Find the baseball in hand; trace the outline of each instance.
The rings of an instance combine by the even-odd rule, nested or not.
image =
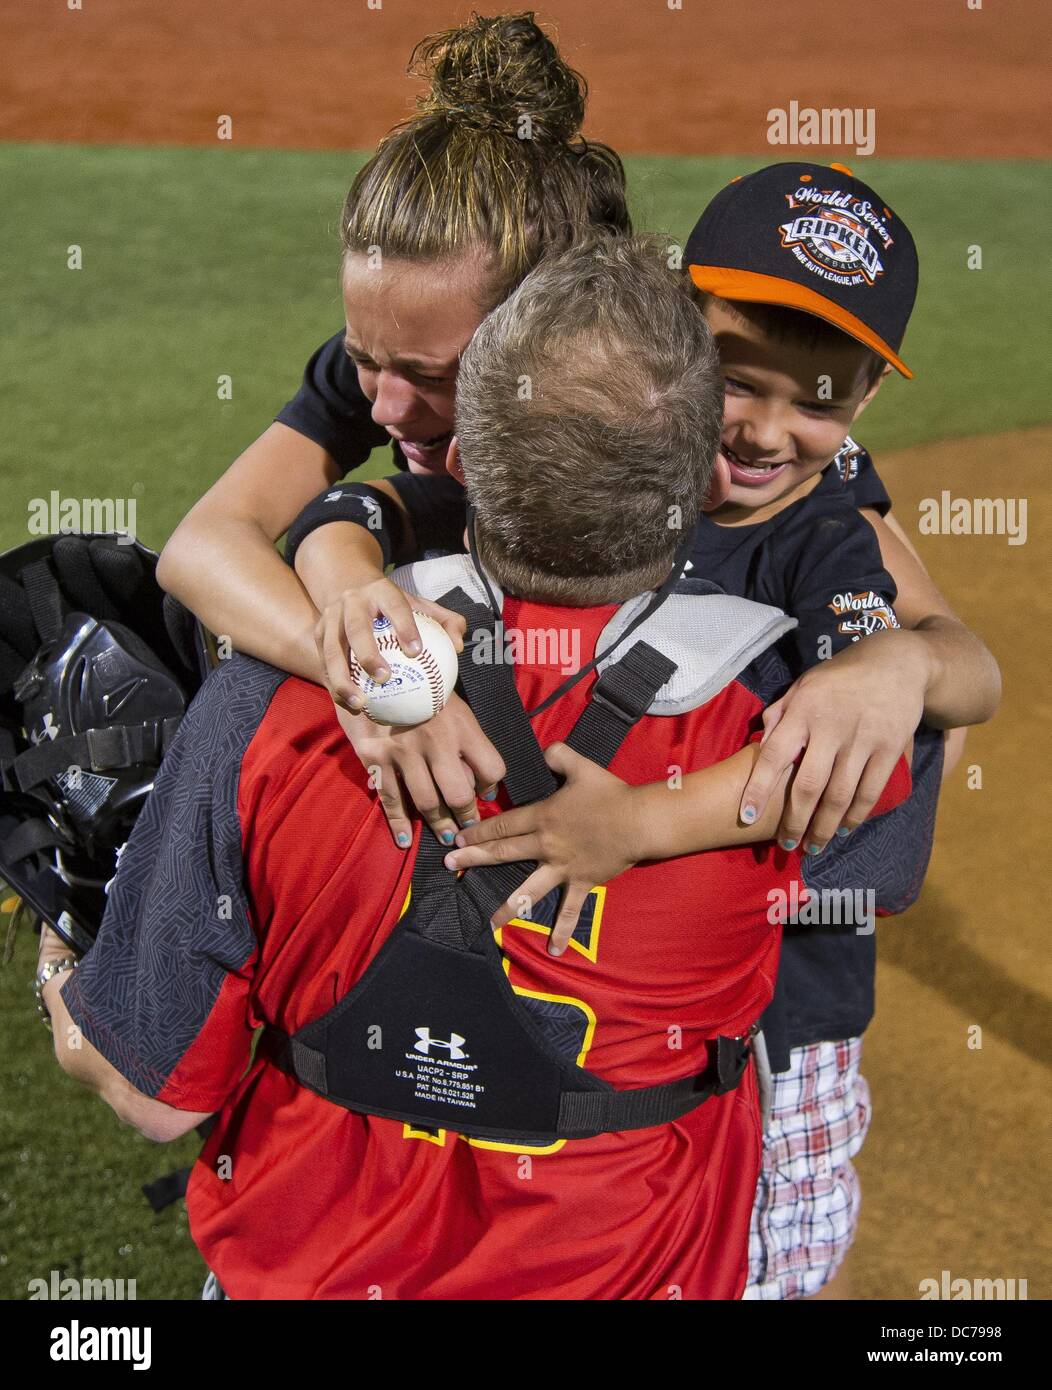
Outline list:
[[[451,640],[439,622],[425,614],[416,611],[414,615],[423,646],[421,653],[414,657],[402,652],[392,623],[382,615],[373,621],[373,634],[381,657],[391,673],[390,677],[383,685],[375,680],[361,667],[352,650],[349,655],[350,672],[365,701],[364,713],[375,723],[402,728],[425,722],[443,708],[455,686],[458,674],[458,656]]]

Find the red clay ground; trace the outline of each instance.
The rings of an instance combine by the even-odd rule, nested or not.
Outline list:
[[[1048,64],[1052,35],[1052,8],[1046,0],[977,0],[983,8],[971,11],[966,0],[888,0],[857,7],[826,0],[682,0],[682,9],[669,9],[669,0],[552,0],[536,10],[593,87],[588,132],[625,152],[706,154],[765,152],[768,109],[787,105],[876,108],[876,155],[885,156],[1049,157],[1052,153]],[[473,8],[496,14],[498,3],[384,0],[376,10],[363,0],[84,0],[73,11],[61,0],[21,0],[0,0],[0,139],[211,145],[219,114],[233,115],[235,143],[246,146],[368,148],[408,109],[404,66],[414,43],[429,32],[464,19]]]
[[[955,440],[908,449],[879,461],[898,518],[936,581],[963,620],[984,637],[1002,667],[1004,703],[992,723],[969,732],[963,757],[943,790],[931,867],[919,902],[902,917],[879,921],[878,1015],[866,1038],[863,1069],[873,1089],[874,1125],[860,1159],[864,1208],[854,1266],[856,1297],[917,1299],[920,1281],[949,1269],[953,1277],[1027,1278],[1031,1300],[1052,1298],[1052,1265],[1036,1240],[1046,1206],[1048,1086],[1052,1047],[1048,1025],[1050,981],[1045,891],[1039,877],[1048,861],[1049,704],[1046,656],[1036,636],[1052,625],[1052,597],[1044,580],[1052,563],[1052,539],[1042,521],[1052,503],[1052,425],[995,437]],[[1027,543],[1010,547],[1004,535],[918,535],[919,504],[947,487],[959,499],[991,497],[991,463],[1013,459],[1012,494],[1030,501]],[[969,1046],[969,1027],[981,1028],[981,1047]]]

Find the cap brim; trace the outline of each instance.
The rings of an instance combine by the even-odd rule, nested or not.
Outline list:
[[[913,373],[890,346],[859,319],[825,297],[795,282],[759,273],[718,266],[689,265],[689,272],[694,284],[700,289],[724,299],[773,304],[812,314],[830,323],[875,352],[908,379],[912,379]]]

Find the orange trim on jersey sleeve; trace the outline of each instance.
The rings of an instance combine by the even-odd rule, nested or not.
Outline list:
[[[888,344],[856,317],[815,291],[779,277],[725,267],[691,265],[689,269],[692,280],[699,289],[725,299],[774,304],[810,313],[834,325],[881,356],[907,378],[912,379],[913,373]]]

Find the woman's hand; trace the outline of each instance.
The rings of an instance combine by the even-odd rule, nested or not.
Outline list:
[[[490,817],[455,836],[459,848],[445,857],[446,866],[453,870],[534,859],[538,867],[495,913],[490,921],[495,929],[517,916],[529,915],[531,907],[560,885],[565,888],[548,946],[549,954],[560,955],[565,951],[589,892],[633,866],[642,855],[636,826],[637,790],[560,742],[546,748],[544,758],[552,771],[566,779],[564,785],[545,800]]]
[[[469,706],[455,692],[441,711],[426,722],[406,729],[378,725],[363,717],[348,713],[337,704],[336,715],[377,791],[396,844],[405,849],[412,845],[413,833],[410,808],[413,804],[442,843],[452,846],[457,827],[471,824],[479,819],[476,794],[490,800],[506,771],[503,759],[481,729]]]
[[[47,964],[71,957],[77,958],[77,954],[50,925],[42,922],[39,941],[37,968],[38,972]]]
[[[48,923],[41,922],[36,975],[46,966],[71,959],[79,961],[79,953],[72,949]],[[55,1032],[53,1019],[55,1007],[60,998],[62,988],[68,976],[68,972],[64,970],[53,975],[44,985],[39,996],[46,1014],[45,1021],[55,1034],[56,1055],[62,1065],[65,1049],[60,1046],[60,1039],[69,1040],[66,1032]]]
[[[356,715],[365,707],[361,693],[351,676],[348,654],[350,648],[361,666],[378,682],[383,683],[390,673],[378,650],[372,628],[373,620],[382,615],[392,623],[400,645],[407,655],[415,656],[423,649],[413,611],[425,613],[441,623],[459,654],[462,650],[466,622],[460,615],[427,599],[407,596],[394,582],[379,575],[369,583],[346,590],[323,609],[315,629],[315,637],[323,666],[326,685],[336,703]]]
[[[818,853],[835,834],[846,835],[864,821],[879,797],[899,757],[910,749],[912,737],[923,715],[925,695],[932,675],[928,652],[922,639],[912,632],[901,630],[870,636],[805,672],[786,694],[763,713],[765,732],[760,752],[742,797],[740,817],[747,825],[762,815],[773,787],[803,751],[776,837],[785,849],[793,849],[806,837],[807,853]]]

